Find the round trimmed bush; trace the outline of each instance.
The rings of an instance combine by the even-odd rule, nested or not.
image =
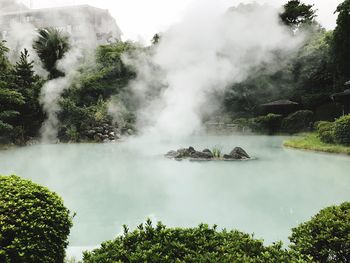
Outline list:
[[[313,119],[314,116],[312,111],[306,110],[301,110],[294,113],[283,119],[282,124],[282,129],[283,131],[291,134],[301,132],[306,130],[310,128],[310,123],[312,123]]]
[[[64,205],[62,199],[54,193],[45,188],[34,183],[16,176],[0,176],[0,262],[17,263],[35,263],[39,262],[50,263],[48,262],[60,263],[64,262],[65,250],[68,244],[68,237],[72,223],[72,218],[69,211]]]
[[[325,143],[334,143],[334,124],[333,122],[321,121],[319,122],[318,122],[316,126],[317,134],[321,141]]]
[[[335,142],[340,144],[347,145],[347,146],[350,145],[350,114],[345,116],[344,116],[336,120],[334,126],[334,132]]]
[[[317,262],[350,262],[350,201],[337,206],[332,206],[322,210],[309,221],[300,225],[292,230],[292,236],[289,238],[292,243],[291,248],[299,253],[310,256]]]

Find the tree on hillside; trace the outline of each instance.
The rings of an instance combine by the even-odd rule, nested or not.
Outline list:
[[[161,39],[161,35],[158,33],[156,33],[152,38],[151,42],[153,46],[154,45],[157,45]]]
[[[13,124],[13,120],[19,115],[18,108],[19,106],[24,104],[24,99],[22,95],[17,91],[11,89],[10,84],[9,78],[10,66],[11,66],[7,58],[6,53],[8,52],[8,48],[5,46],[5,42],[1,40],[0,45],[0,137],[10,137],[10,133],[14,128]]]
[[[64,57],[65,53],[69,50],[70,46],[69,41],[69,37],[65,34],[58,30],[54,28],[46,28],[42,29],[39,29],[38,34],[38,38],[34,41],[33,46],[44,65],[45,69],[50,73],[49,78],[52,79],[65,75],[57,69],[57,62]]]
[[[336,12],[339,13],[337,20],[337,25],[334,31],[333,44],[334,53],[337,70],[338,80],[338,84],[341,85],[346,81],[350,80],[350,0],[346,0],[338,6]]]
[[[280,18],[284,24],[290,27],[294,30],[299,28],[301,25],[306,24],[311,24],[314,20],[317,15],[315,10],[313,10],[313,5],[308,5],[300,2],[300,0],[292,0],[288,1],[284,6],[284,12],[280,14]]]
[[[7,88],[6,86],[6,82],[0,81],[0,137],[4,137],[9,138],[11,132],[14,128],[13,124],[13,120],[19,116],[18,107],[24,104],[24,99],[22,95],[18,92]]]
[[[104,45],[97,47],[95,57],[96,59],[93,64],[87,62],[78,70],[82,73],[75,80],[69,88],[65,90],[59,102],[61,110],[58,115],[61,125],[59,136],[61,140],[68,136],[71,141],[76,141],[78,137],[83,138],[87,135],[91,137],[91,131],[98,127],[114,125],[111,116],[107,114],[108,104],[112,98],[116,98],[122,104],[121,108],[126,107],[127,101],[131,97],[127,88],[129,81],[135,78],[135,73],[133,69],[122,60],[123,56],[136,50],[140,47],[130,42],[118,42],[113,44]],[[121,129],[126,127],[133,128],[128,124],[134,121],[133,115],[126,110],[124,114],[117,125]]]
[[[4,74],[9,68],[9,64],[10,66],[8,59],[6,55],[9,50],[6,46],[5,43],[7,42],[3,41],[0,41],[0,75],[1,73]]]
[[[25,104],[20,107],[20,111],[21,117],[18,125],[21,126],[22,134],[22,139],[26,136],[36,136],[38,131],[42,124],[44,117],[41,107],[39,103],[39,98],[42,85],[42,79],[37,75],[35,73],[33,69],[34,65],[34,61],[30,61],[28,52],[25,48],[20,56],[19,60],[14,67],[13,73],[14,77],[13,85],[16,90],[21,93],[25,100]]]
[[[333,80],[334,76],[334,66],[331,49],[332,36],[332,32],[323,31],[310,36],[308,40],[299,50],[296,57],[292,60],[292,67],[293,83],[295,84],[295,88],[292,93],[292,97],[301,99],[303,106],[307,109],[313,110],[330,100],[330,94],[334,93]]]

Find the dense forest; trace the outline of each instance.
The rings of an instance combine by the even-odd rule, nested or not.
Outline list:
[[[221,102],[221,107],[216,113],[217,119],[245,126],[250,126],[252,130],[272,133],[276,131],[296,132],[304,127],[294,127],[293,123],[302,121],[306,126],[312,121],[326,120],[331,121],[342,115],[342,105],[334,103],[331,98],[332,93],[342,92],[347,87],[343,84],[350,80],[350,52],[348,48],[350,41],[350,0],[345,0],[336,10],[338,16],[336,28],[332,31],[325,30],[317,21],[317,12],[312,5],[308,5],[296,0],[292,0],[284,5],[284,12],[280,13],[280,21],[290,32],[293,37],[304,37],[303,43],[299,50],[287,56],[278,50],[274,52],[274,65],[263,64],[255,68],[244,81],[228,86],[223,94],[215,94]],[[154,35],[151,46],[144,47],[132,42],[117,42],[106,45],[98,46],[94,52],[86,52],[86,57],[80,64],[72,82],[58,99],[57,126],[57,139],[62,142],[77,141],[102,141],[115,140],[126,134],[132,134],[136,132],[134,124],[136,119],[135,104],[128,89],[128,82],[136,77],[135,70],[123,62],[123,54],[152,52],[162,38],[162,33]],[[37,38],[29,49],[34,49],[40,59],[43,66],[48,73],[46,77],[40,76],[35,72],[33,58],[26,48],[21,52],[16,63],[10,63],[8,56],[9,50],[5,39],[0,42],[0,137],[2,143],[24,144],[29,141],[40,138],[44,122],[49,117],[41,99],[43,87],[50,81],[62,78],[65,74],[57,65],[73,46],[68,36],[54,28],[39,29]],[[277,100],[288,100],[298,103],[301,113],[291,116],[269,115],[261,110],[261,105]],[[118,119],[110,113],[110,105],[112,101],[121,105],[122,111],[118,113]]]

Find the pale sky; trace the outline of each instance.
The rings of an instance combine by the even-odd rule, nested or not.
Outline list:
[[[192,2],[202,2],[199,0],[32,0],[34,8],[48,7],[70,5],[87,4],[105,9],[109,9],[110,13],[114,16],[119,26],[124,34],[123,38],[136,40],[147,41],[156,33],[167,29],[167,27],[179,20]],[[310,4],[314,4],[316,9],[318,9],[318,20],[322,25],[328,29],[334,28],[337,16],[333,14],[337,6],[343,0],[304,0],[303,2]],[[253,2],[252,0],[211,0],[219,3],[227,7],[236,5],[242,2],[244,3]],[[268,3],[275,6],[280,6],[287,2],[287,0],[255,0],[255,2],[261,3]],[[28,5],[31,0],[20,0]]]

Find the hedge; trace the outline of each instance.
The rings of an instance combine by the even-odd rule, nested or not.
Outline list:
[[[155,263],[166,262],[252,262],[309,262],[306,258],[295,252],[283,249],[281,243],[277,243],[270,246],[264,246],[263,241],[255,239],[250,235],[235,230],[231,231],[218,231],[216,226],[212,227],[202,224],[194,228],[168,228],[160,222],[154,227],[151,221],[147,220],[146,224],[142,224],[135,230],[130,233],[128,228],[124,225],[124,234],[118,237],[114,240],[103,243],[99,249],[96,249],[91,252],[84,252],[83,259],[83,263],[96,263],[107,262],[111,263],[124,262],[151,262]]]
[[[346,146],[350,145],[350,114],[345,116],[344,116],[336,120],[334,124],[334,134],[335,142],[339,144],[346,145]]]
[[[309,221],[300,225],[292,230],[292,234],[289,240],[294,244],[290,245],[292,249],[302,254],[311,256],[317,262],[350,262],[350,201],[337,206],[332,206],[322,210]]]

